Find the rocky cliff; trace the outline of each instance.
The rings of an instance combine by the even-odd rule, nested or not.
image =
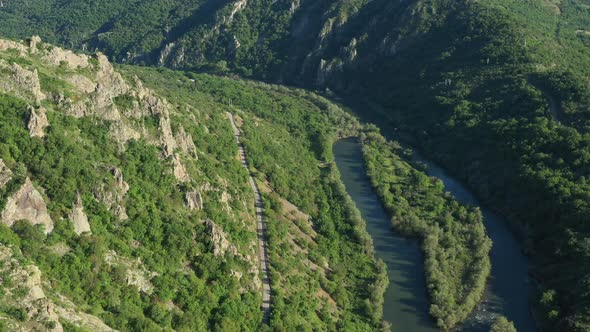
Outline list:
[[[231,163],[240,164],[232,158],[207,153],[197,143],[213,142],[226,134],[232,143],[229,125],[224,117],[217,117],[215,111],[201,111],[196,103],[169,99],[150,89],[135,75],[125,75],[102,54],[82,55],[47,44],[36,37],[26,42],[0,41],[0,103],[6,103],[0,116],[0,174],[1,238],[20,239],[10,248],[1,245],[2,259],[13,262],[0,268],[0,279],[8,266],[15,287],[29,290],[15,290],[7,293],[11,300],[9,307],[0,306],[0,328],[8,326],[10,330],[42,330],[61,331],[72,325],[106,332],[121,323],[109,319],[105,322],[81,309],[88,300],[102,308],[97,312],[116,311],[118,305],[131,306],[130,298],[144,294],[146,311],[166,291],[183,292],[208,279],[226,283],[227,289],[238,294],[255,294],[260,286],[254,241],[235,241],[222,229],[233,222],[229,229],[254,239],[255,226],[246,209],[248,199],[239,182],[229,182],[223,178],[231,175]],[[196,269],[210,269],[209,264],[198,262],[205,254],[225,261],[233,272],[226,275],[211,270],[209,277],[195,276]],[[205,211],[202,193],[191,188],[205,188],[213,193],[226,193],[221,197],[213,196],[224,208]],[[184,310],[190,310],[182,300],[168,296],[167,315],[181,316]],[[39,260],[39,267],[17,263],[12,250],[32,261]],[[192,281],[163,287],[164,278],[178,279],[180,275]],[[107,292],[111,298],[101,306],[93,297]],[[229,202],[227,191],[242,192],[234,203]],[[246,310],[258,312],[258,306],[244,306]],[[152,316],[139,318],[157,325]],[[17,295],[22,293],[25,299],[19,303]],[[206,320],[207,314],[193,314]],[[203,243],[211,244],[211,248],[202,247]],[[206,159],[201,165],[200,155]]]
[[[43,225],[45,233],[50,233],[53,229],[53,222],[48,212],[46,203],[43,197],[33,184],[31,180],[27,177],[25,184],[11,197],[7,201],[0,218],[1,222],[8,226],[12,226],[17,221],[22,220],[26,220],[30,222],[34,225]]]

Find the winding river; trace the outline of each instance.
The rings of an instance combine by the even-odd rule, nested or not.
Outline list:
[[[334,146],[334,155],[344,183],[348,191],[367,223],[367,230],[373,239],[376,255],[387,263],[390,283],[385,295],[384,312],[384,319],[392,324],[394,331],[409,332],[434,331],[436,329],[428,313],[428,302],[425,285],[422,254],[416,241],[403,238],[393,231],[386,213],[373,189],[365,172],[361,148],[355,137],[338,141]],[[532,292],[531,280],[528,275],[528,261],[521,251],[518,243],[502,218],[480,204],[476,198],[458,181],[431,162],[414,153],[413,159],[426,165],[428,174],[442,180],[447,190],[460,202],[474,206],[480,206],[488,236],[493,240],[491,255],[492,269],[484,299],[460,329],[464,331],[488,331],[491,324],[497,315],[503,315],[513,322],[519,332],[531,332],[536,330],[533,318],[531,317],[529,300]]]
[[[423,261],[423,256],[417,241],[405,238],[393,232],[389,219],[365,172],[362,153],[360,145],[355,138],[339,140],[334,147],[334,153],[337,165],[346,188],[355,203],[367,225],[367,229],[373,240],[376,256],[384,261],[388,268],[388,275],[390,283],[385,293],[384,312],[384,319],[391,323],[394,331],[409,332],[436,331],[428,312],[428,302],[425,284]]]

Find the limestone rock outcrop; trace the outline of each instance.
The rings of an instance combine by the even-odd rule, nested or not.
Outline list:
[[[123,174],[119,168],[113,167],[109,170],[114,177],[114,181],[109,181],[102,183],[100,187],[95,190],[94,195],[97,200],[103,203],[107,206],[108,210],[113,212],[119,219],[123,221],[128,219],[128,216],[124,207],[123,203],[125,196],[129,190],[129,185],[124,181]]]
[[[36,52],[42,41],[42,39],[38,36],[32,36],[29,40],[28,38],[29,47],[32,53],[36,53]]]
[[[97,83],[95,91],[91,94],[92,104],[96,115],[106,120],[116,121],[120,120],[121,116],[113,102],[113,98],[124,94],[128,93],[130,88],[125,82],[120,74],[115,71],[112,65],[108,60],[106,56],[102,54],[98,54],[97,59],[99,63],[99,69],[96,76],[96,81]]]
[[[45,297],[45,294],[41,286],[41,272],[37,266],[33,265],[26,266],[27,276],[26,281],[22,284],[30,290],[25,299],[29,301],[34,301]]]
[[[166,114],[161,114],[159,124],[160,138],[160,142],[163,149],[164,156],[167,157],[172,156],[176,147],[176,141],[173,135],[170,122],[170,117]]]
[[[52,47],[48,53],[43,57],[47,62],[52,65],[57,66],[64,64],[72,69],[85,68],[89,66],[89,56],[82,54],[77,54],[69,50],[67,50],[57,47]],[[32,48],[32,42],[31,45]]]
[[[246,8],[247,4],[247,0],[238,0],[233,3],[232,6],[233,7],[229,15],[225,18],[223,23],[229,24],[232,23],[236,14]]]
[[[188,208],[192,211],[193,210],[199,210],[203,209],[203,201],[200,192],[195,191],[191,191],[186,193],[185,197],[187,204]]]
[[[72,210],[69,215],[69,219],[72,221],[74,228],[75,233],[78,235],[85,233],[91,234],[91,230],[90,225],[88,221],[87,215],[85,214],[83,204],[80,196],[78,193],[77,199],[73,206]]]
[[[86,77],[82,75],[75,74],[67,77],[66,80],[71,84],[78,90],[82,92],[87,94],[91,93],[96,90],[96,85],[93,81]]]
[[[12,281],[11,286],[4,283],[3,303],[12,307],[25,309],[27,316],[27,322],[8,321],[8,331],[40,331],[63,332],[63,327],[60,322],[64,320],[78,327],[94,331],[103,331],[107,332],[114,331],[97,317],[84,313],[79,312],[71,301],[58,294],[59,300],[53,300],[47,297],[43,287],[50,287],[46,290],[51,291],[50,286],[44,285],[42,273],[36,265],[24,265],[15,257],[11,248],[0,244],[0,273],[9,277]],[[28,293],[22,298],[15,294],[22,287],[28,288]]]
[[[12,171],[7,167],[2,159],[0,159],[0,189],[4,187],[12,178]]]
[[[66,115],[72,116],[78,118],[80,118],[89,115],[89,112],[88,107],[85,101],[84,100],[80,100],[76,102],[74,102],[70,100],[66,100],[66,101],[63,106],[64,111]]]
[[[190,134],[186,133],[183,127],[181,126],[178,131],[176,139],[176,143],[179,148],[186,154],[194,158],[198,158],[197,154],[197,150],[192,137]]]
[[[31,137],[44,137],[45,133],[44,131],[45,127],[49,126],[49,124],[46,113],[47,112],[45,108],[41,107],[37,109],[29,105],[30,118],[29,116],[28,128]]]
[[[147,270],[143,265],[140,258],[134,260],[120,256],[116,251],[110,250],[105,256],[105,262],[111,266],[123,266],[126,270],[126,280],[128,285],[136,286],[140,292],[151,294],[154,288],[150,280],[160,274]]]
[[[119,145],[122,151],[124,149],[125,145],[128,141],[133,139],[138,140],[141,138],[141,134],[137,131],[131,126],[124,121],[120,121],[112,123],[110,130],[111,135],[114,139]]]
[[[213,246],[215,256],[223,256],[229,254],[236,256],[238,255],[238,251],[236,247],[227,240],[227,236],[223,230],[211,220],[206,220],[205,224],[209,232]]]
[[[10,227],[18,220],[28,220],[34,225],[41,224],[45,226],[45,233],[48,234],[53,230],[53,222],[47,211],[47,206],[42,196],[34,186],[30,179],[27,178],[24,185],[11,197],[8,200],[1,216],[1,222]]]
[[[0,51],[5,51],[10,49],[14,49],[19,51],[21,54],[25,54],[27,51],[27,47],[24,45],[20,43],[14,41],[2,39],[0,39]]]
[[[180,182],[188,182],[191,180],[189,175],[178,154],[174,154],[173,159],[173,173],[176,179]]]
[[[28,290],[28,293],[19,301],[17,305],[26,310],[27,318],[33,326],[45,322],[52,322],[54,327],[46,330],[56,332],[62,332],[63,328],[59,321],[59,316],[54,312],[55,305],[51,301],[47,299],[42,287],[41,271],[36,265],[21,266],[18,261],[14,259],[11,249],[4,246],[0,246],[0,260],[4,263],[2,271],[7,270],[14,285],[18,285]],[[13,292],[19,288],[5,290],[11,299]]]
[[[0,87],[4,90],[16,93],[22,96],[32,97],[37,104],[47,96],[42,92],[39,78],[37,70],[30,71],[22,67],[16,63],[12,63],[8,68],[11,73],[10,79],[3,81]],[[6,67],[5,63],[4,65],[0,67]]]

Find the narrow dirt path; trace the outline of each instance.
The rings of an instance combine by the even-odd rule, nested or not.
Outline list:
[[[269,323],[271,307],[271,291],[269,275],[269,267],[267,249],[266,225],[264,219],[262,200],[259,190],[251,174],[249,175],[249,183],[255,195],[255,204],[257,223],[257,231],[259,247],[259,258],[262,275],[263,301],[261,308],[263,312],[263,323],[268,325]],[[235,123],[233,115],[227,111],[227,115],[231,123],[236,140],[238,144],[240,159],[244,167],[249,171],[248,163],[243,145],[241,142],[241,133]]]

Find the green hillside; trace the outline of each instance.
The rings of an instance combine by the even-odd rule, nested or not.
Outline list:
[[[15,39],[38,35],[51,42],[87,52],[99,49],[116,62],[151,65],[248,77],[320,90],[330,96],[340,96],[357,114],[382,126],[384,134],[417,147],[471,187],[489,206],[507,216],[533,263],[531,274],[540,283],[534,311],[544,330],[590,331],[588,224],[590,215],[588,174],[590,169],[589,126],[590,6],[586,0],[424,0],[402,1],[378,0],[280,0],[165,2],[152,0],[87,2],[79,1],[4,1],[0,11],[0,34]],[[242,110],[248,148],[253,150],[253,165],[279,197],[267,198],[270,205],[281,198],[291,202],[314,219],[328,214],[330,220],[339,220],[345,211],[320,213],[323,202],[344,198],[332,195],[330,171],[316,165],[330,161],[329,147],[336,136],[354,133],[355,125],[327,115],[315,119],[319,101],[255,83],[239,83],[290,100],[269,103],[257,92],[247,93],[232,80],[203,75],[188,76],[164,70],[123,67],[128,81],[136,74],[170,100],[180,100],[201,111],[227,147],[234,142],[219,110],[226,110],[229,97]],[[38,143],[13,138],[0,156],[18,177],[6,188],[18,188],[26,172],[33,172],[51,199],[50,211],[67,211],[75,200],[78,186],[85,206],[91,202],[90,186],[75,182],[57,185],[55,172],[68,173],[55,165],[68,161],[52,157],[40,162]],[[94,127],[83,118],[71,123],[65,120],[60,134],[80,128],[90,142],[105,142],[110,148],[86,148],[81,151],[68,150],[72,156],[96,155],[101,164],[113,165],[138,178],[149,170],[136,171],[138,161],[157,154],[157,149],[144,146],[141,139],[129,148],[130,162],[117,155],[120,142],[107,142],[104,126]],[[215,156],[212,160],[199,156],[204,165],[187,168],[216,182],[217,162],[229,168],[219,177],[245,175],[237,163],[224,163],[235,155],[217,144],[209,144],[204,128],[182,128],[193,136],[199,149]],[[339,321],[377,326],[377,310],[358,302],[331,294],[342,310],[319,314],[309,307],[298,311],[313,328],[327,315]],[[369,298],[360,285],[376,278],[377,267],[368,254],[353,262],[372,266],[367,274],[357,271],[347,292]],[[54,78],[65,68],[38,69],[44,94],[70,89],[72,84]],[[336,245],[306,240],[308,245],[330,261],[343,262],[336,253],[356,252],[354,245],[336,251]],[[175,182],[170,177],[129,179],[130,196],[135,185]],[[183,195],[170,193],[146,197],[164,202],[169,206],[181,205]],[[152,119],[141,123],[142,135],[157,133],[159,122]],[[274,135],[294,146],[289,150],[270,145],[267,138]],[[36,60],[24,59],[8,52],[9,60],[27,66],[37,66]],[[85,175],[91,184],[108,175],[108,169]],[[332,232],[347,234],[337,226],[317,233],[335,242]],[[222,315],[205,308],[208,325],[213,326]],[[244,245],[254,236],[251,229],[234,240]],[[178,88],[192,79],[202,92]],[[61,123],[59,115],[48,109],[49,122]],[[134,104],[125,96],[116,100],[122,108]],[[301,150],[310,152],[295,160],[288,152]],[[72,91],[62,93],[75,104],[79,97]],[[154,176],[165,161],[160,160],[150,168]],[[330,293],[329,284],[320,282],[326,277],[319,273],[320,287]],[[16,100],[9,98],[7,107],[21,109]],[[176,115],[178,121],[192,123],[186,115]],[[273,166],[269,160],[276,158],[287,164]],[[13,122],[24,115],[17,112],[9,116]],[[130,205],[128,213],[144,209]],[[230,297],[218,294],[214,303]],[[361,235],[355,245],[366,246]],[[160,86],[160,76],[171,78]],[[324,192],[309,191],[310,184]],[[337,134],[333,126],[347,128]],[[277,211],[276,220],[286,217]],[[22,93],[19,98],[36,98]],[[245,312],[252,307],[242,303]],[[124,238],[117,233],[112,240]]]

